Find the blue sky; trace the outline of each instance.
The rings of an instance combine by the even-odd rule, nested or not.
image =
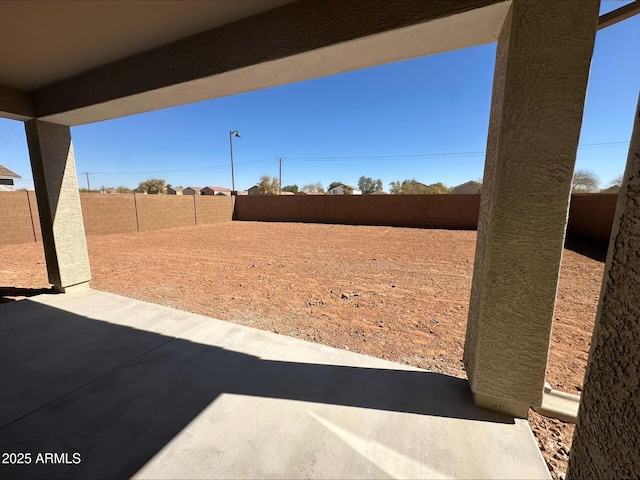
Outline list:
[[[415,178],[424,183],[442,182],[451,186],[482,177],[496,44],[491,44],[274,88],[72,128],[73,141],[80,187],[86,187],[84,172],[91,172],[91,187],[124,185],[132,188],[146,178],[162,178],[172,185],[193,186],[216,185],[230,187],[229,130],[240,130],[242,138],[233,138],[236,188],[243,191],[256,183],[262,174],[278,176],[278,158],[283,158],[283,185],[322,182],[325,187],[334,180],[356,185],[360,176],[380,178],[386,190],[390,181]],[[623,172],[640,85],[640,15],[598,32],[597,36],[576,167],[594,170],[604,188]],[[24,129],[21,122],[0,119],[0,163],[24,177],[16,186],[33,189]],[[603,1],[601,12],[611,11],[629,2]]]

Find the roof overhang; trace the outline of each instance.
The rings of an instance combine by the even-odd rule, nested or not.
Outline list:
[[[496,41],[510,4],[510,0],[456,0],[435,2],[431,0],[366,0],[346,2],[342,0],[258,1],[189,2],[0,2],[0,116],[23,120],[34,118],[70,126],[88,123],[280,85]],[[36,37],[24,42],[25,34],[33,33]]]

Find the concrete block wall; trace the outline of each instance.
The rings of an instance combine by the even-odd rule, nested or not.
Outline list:
[[[135,197],[138,216],[139,231],[155,230],[183,226],[195,225],[195,215],[194,200],[192,196],[143,195],[136,195]]]
[[[16,192],[3,192],[0,192],[0,244],[17,244],[37,241],[42,239],[39,228],[39,220],[37,224],[38,228],[37,233],[34,232],[34,226],[32,218],[32,214],[37,217],[37,206],[33,192],[20,191]]]
[[[474,230],[477,226],[480,195],[450,195],[408,195],[318,196],[237,196],[233,220],[248,221],[300,222],[360,225],[381,225],[410,227],[464,229]]]
[[[137,224],[134,194],[106,195],[99,195],[91,193],[82,193],[80,196],[85,229],[87,235],[102,235],[116,233],[125,233],[134,232],[138,229]]]
[[[618,194],[611,194],[594,193],[592,194],[572,194],[567,231],[567,236],[571,238],[579,238],[606,248],[609,243],[616,206]]]
[[[234,198],[223,196],[166,196],[122,194],[116,195],[80,194],[85,228],[88,235],[98,235],[160,229],[188,225],[224,222],[232,219],[244,221],[266,221],[377,225],[429,228],[476,229],[479,209],[479,195],[450,195],[346,196],[235,196],[235,213],[233,205]],[[606,247],[609,240],[617,196],[616,194],[577,194],[572,196],[567,233],[569,237],[581,238]],[[0,192],[0,245],[42,241],[35,192],[18,191],[14,192]]]
[[[195,203],[195,219],[197,224],[204,224],[217,223],[229,221],[232,219],[233,209],[233,198],[229,196],[217,196],[202,195],[198,196],[192,196]]]

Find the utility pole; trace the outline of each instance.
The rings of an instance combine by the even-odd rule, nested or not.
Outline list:
[[[90,193],[91,190],[90,186],[90,182],[89,178],[90,172],[83,172],[86,176],[87,184],[87,188]]]
[[[281,195],[282,189],[282,161],[284,161],[280,158],[278,159],[279,163],[279,195]]]

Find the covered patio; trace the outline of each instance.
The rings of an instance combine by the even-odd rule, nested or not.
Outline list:
[[[596,31],[639,12],[637,1],[598,19],[599,0],[574,0],[344,1],[288,0],[233,2],[1,2],[0,116],[25,122],[49,278],[59,295],[44,295],[0,306],[3,377],[1,441],[4,452],[68,453],[71,464],[0,465],[3,477],[350,477],[544,477],[549,475],[526,422],[530,407],[557,416],[552,392],[545,391],[545,374],[572,179]],[[70,127],[490,42],[498,42],[477,246],[464,357],[469,382],[90,290],[91,273],[81,212]],[[582,394],[569,471],[571,478],[636,476],[640,463],[638,429],[639,323],[640,120],[638,111],[616,214],[584,390]],[[81,453],[81,462],[73,465],[72,453]]]
[[[2,465],[3,478],[329,478],[548,478],[546,467],[526,420],[475,407],[466,380],[431,372],[98,291],[89,289],[64,295],[44,294],[0,306],[0,361],[4,369],[0,446],[3,452],[33,452],[31,465]],[[64,464],[35,463],[38,452],[67,453]]]

